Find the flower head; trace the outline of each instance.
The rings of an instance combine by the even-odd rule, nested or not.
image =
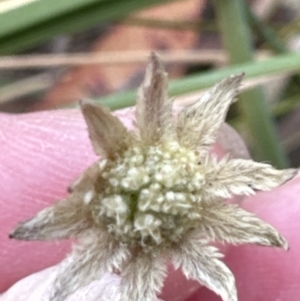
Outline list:
[[[182,110],[176,122],[172,119],[172,102],[167,96],[167,76],[157,56],[152,53],[146,73],[145,79],[139,91],[136,112],[137,132],[131,133],[107,109],[85,101],[80,103],[94,149],[101,159],[92,165],[72,186],[72,191],[69,197],[42,211],[33,218],[20,224],[11,234],[11,238],[27,240],[44,240],[76,237],[78,241],[72,252],[61,265],[53,290],[51,301],[61,301],[79,288],[101,277],[107,272],[118,272],[121,276],[120,292],[122,301],[152,301],[162,288],[168,260],[172,261],[175,267],[181,267],[187,277],[197,280],[221,296],[224,301],[237,301],[237,294],[233,275],[220,259],[221,255],[215,247],[208,245],[212,240],[236,244],[250,243],[287,249],[287,242],[273,227],[235,205],[226,204],[226,199],[234,195],[252,195],[257,190],[270,190],[295,176],[295,170],[277,170],[267,164],[254,162],[250,160],[225,158],[219,161],[209,154],[210,146],[215,142],[219,129],[225,118],[228,108],[234,100],[243,75],[231,76],[207,91],[198,102]]]

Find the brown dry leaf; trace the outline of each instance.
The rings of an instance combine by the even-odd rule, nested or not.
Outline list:
[[[144,72],[144,64],[138,63],[134,64],[125,64],[121,66],[82,66],[70,69],[62,76],[54,86],[33,109],[37,110],[54,108],[66,104],[78,101],[83,98],[92,98],[98,96],[107,94],[114,91],[137,86]],[[190,49],[194,47],[198,37],[198,33],[186,30],[175,30],[151,28],[125,25],[117,25],[112,27],[108,33],[97,41],[90,51],[97,52],[147,50],[163,50]],[[182,0],[142,11],[134,15],[134,17],[154,19],[178,21],[183,20],[190,21],[197,20],[204,6],[205,0]],[[183,73],[184,68],[176,66],[168,70],[171,77],[178,76]]]

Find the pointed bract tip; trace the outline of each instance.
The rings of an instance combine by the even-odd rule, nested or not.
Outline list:
[[[281,245],[278,246],[282,248],[286,251],[288,251],[290,248],[288,243],[286,239],[282,237],[280,238],[282,238]]]
[[[21,224],[11,232],[8,237],[11,239],[22,240],[27,240],[26,238],[26,234],[27,232],[23,230],[22,224]]]
[[[235,102],[237,100],[236,97],[239,91],[239,88],[243,79],[245,74],[244,73],[240,73],[238,74],[229,76],[229,77],[220,82],[218,88],[224,92],[222,93],[231,93],[231,103]]]
[[[232,75],[226,79],[225,78],[225,82],[229,85],[234,87],[237,88],[239,87],[245,75],[245,73],[240,73],[238,74]]]
[[[160,59],[156,52],[152,51],[150,55],[149,59],[151,62],[155,62],[159,63],[160,61]]]
[[[81,107],[85,105],[85,104],[91,102],[87,99],[81,99],[80,101],[79,99],[79,104]]]
[[[270,244],[268,246],[276,247],[277,248],[281,248],[285,250],[285,251],[289,250],[289,245],[286,239],[277,232],[273,238],[272,240],[271,238]]]
[[[83,114],[86,119],[88,118],[88,113],[89,115],[95,111],[100,112],[110,113],[110,111],[108,108],[94,102],[94,101],[87,99],[83,99],[79,101],[79,105],[81,110]]]
[[[283,178],[282,179],[282,183],[280,184],[283,184],[292,179],[298,174],[299,170],[300,169],[286,169],[287,170],[284,170]]]
[[[28,240],[26,241],[32,240],[36,240],[37,229],[32,228],[30,227],[30,223],[32,220],[32,219],[25,222],[20,222],[18,226],[10,233],[9,232],[9,237],[10,239],[23,240]],[[29,227],[28,225],[29,223]]]
[[[88,99],[82,99],[79,101],[79,105],[81,109],[82,110],[89,107],[93,107],[97,106],[94,102]]]
[[[151,52],[149,59],[148,69],[149,69],[153,72],[157,72],[157,71],[161,72],[165,72],[165,70],[162,62],[159,56],[155,52]]]

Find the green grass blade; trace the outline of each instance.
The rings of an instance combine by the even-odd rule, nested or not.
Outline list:
[[[247,129],[253,140],[255,153],[259,155],[260,159],[267,161],[278,167],[286,167],[288,164],[288,160],[280,143],[279,138],[271,112],[266,101],[262,90],[259,86],[243,93],[238,104],[240,111],[244,118]],[[222,35],[224,46],[228,53],[231,63],[235,64],[249,61],[253,61],[253,54],[252,39],[248,25],[245,8],[247,4],[242,0],[214,0],[220,31]]]
[[[60,34],[70,34],[78,32],[101,23],[107,22],[124,17],[129,14],[137,10],[154,5],[172,1],[173,0],[125,0],[104,0],[100,1],[95,1],[91,4],[63,15],[61,15],[52,18],[37,25],[18,31],[13,34],[0,38],[0,54],[4,55],[19,52],[27,49]],[[68,0],[60,0],[64,2]]]
[[[173,80],[170,82],[169,91],[170,96],[177,96],[183,94],[192,92],[210,87],[219,81],[233,74],[237,74],[243,72],[246,74],[246,79],[257,78],[255,77],[271,75],[288,72],[295,72],[300,70],[300,53],[289,53],[287,54],[278,55],[263,61],[245,63],[227,67],[217,70],[208,71],[197,75],[186,76],[181,79]],[[108,107],[113,110],[128,107],[134,105],[136,100],[136,90],[131,90],[129,91],[116,93],[97,99],[96,101]]]
[[[48,1],[50,0],[38,0],[8,11],[0,14],[0,38],[10,35],[18,31],[23,31],[24,29],[46,21],[50,19],[58,17],[70,12],[81,9],[87,6],[96,2],[104,2],[100,0],[57,0]]]

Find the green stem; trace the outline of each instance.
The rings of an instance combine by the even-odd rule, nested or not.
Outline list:
[[[24,30],[24,28],[35,26],[42,22],[52,19],[52,18],[62,16],[73,11],[83,9],[87,6],[91,5],[96,1],[92,0],[65,0],[55,1],[55,5],[47,0],[41,0],[37,1],[34,1],[25,5],[21,5],[20,7],[10,10],[1,14],[0,23],[0,38],[16,33],[15,32]]]
[[[275,52],[280,53],[288,52],[289,51],[287,47],[285,45],[279,38],[276,33],[272,28],[268,26],[258,18],[257,17],[248,6],[245,6],[247,17],[249,21],[250,25],[252,25],[258,34],[260,36],[264,39]]]
[[[174,0],[142,0],[138,1],[134,0],[101,0],[96,1],[89,0],[85,2],[81,0],[74,1],[74,9],[71,9],[72,0],[60,0],[60,2],[65,3],[63,11],[53,9],[53,4],[48,0],[41,0],[31,3],[36,3],[40,4],[39,10],[25,10],[26,6],[11,12],[8,12],[1,15],[0,24],[0,54],[10,54],[20,52],[56,36],[59,34],[70,34],[78,32],[90,27],[106,22],[110,22],[113,20],[119,19],[137,10],[150,6],[163,4]],[[16,21],[18,16],[20,16],[23,26],[15,26],[19,23]],[[43,18],[39,18],[40,11],[44,12]]]
[[[171,81],[169,88],[169,92],[170,96],[176,96],[208,88],[210,87],[219,81],[231,75],[244,72],[246,75],[246,79],[256,78],[260,76],[264,76],[290,72],[300,71],[300,53],[287,53],[289,54],[278,55],[263,61],[255,62],[250,62],[227,67],[221,69],[204,72],[200,74],[187,76],[181,79]],[[129,91],[124,91],[99,98],[96,101],[108,107],[113,110],[119,109],[135,105],[136,94],[136,90],[131,90]]]
[[[274,115],[279,117],[292,111],[300,107],[299,99],[299,95],[294,95],[280,102],[275,105],[272,111]]]
[[[247,126],[252,137],[255,142],[254,148],[256,153],[258,153],[262,160],[270,161],[274,165],[278,167],[287,167],[288,161],[280,144],[271,114],[263,95],[263,91],[259,88],[255,88],[242,94],[239,104],[240,111],[244,115]],[[244,0],[214,0],[215,6],[217,13],[220,28],[224,45],[228,53],[232,64],[236,64],[249,61],[253,61],[253,53],[251,37],[245,14]]]

